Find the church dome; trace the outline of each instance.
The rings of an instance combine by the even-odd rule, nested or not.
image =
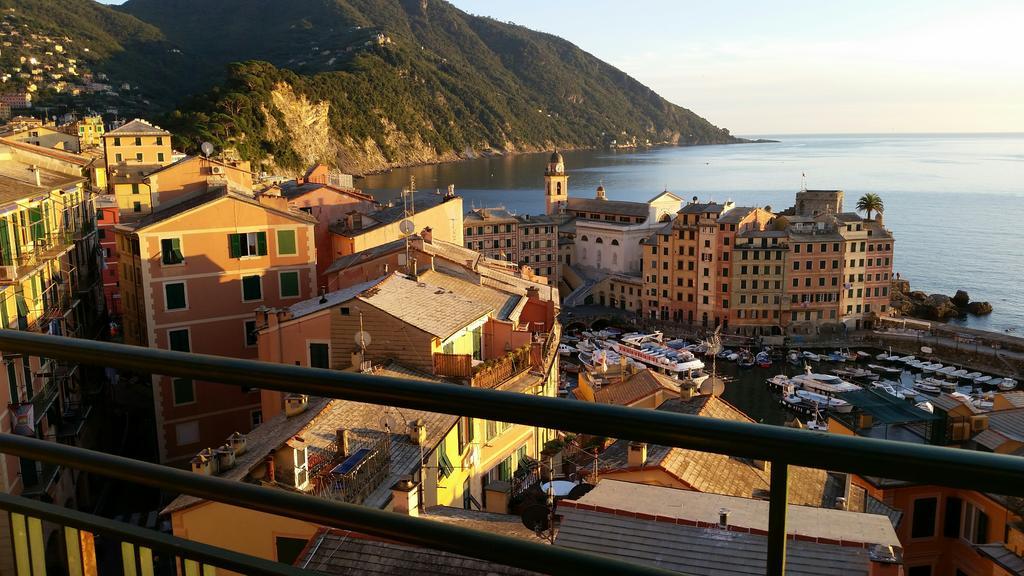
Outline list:
[[[559,152],[555,151],[551,156],[549,162],[553,164],[559,164],[564,162],[562,156]]]

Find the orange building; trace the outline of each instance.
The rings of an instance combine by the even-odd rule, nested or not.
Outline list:
[[[133,223],[121,223],[117,228],[125,342],[130,344],[243,358],[257,358],[254,312],[257,308],[286,306],[315,294],[315,250],[313,238],[314,219],[310,215],[289,208],[283,199],[270,197],[257,198],[220,188],[165,207]],[[198,448],[216,443],[235,431],[246,432],[261,421],[260,402],[257,391],[212,384],[197,386],[193,381],[154,376],[153,385],[160,460],[178,464],[191,457]]]
[[[120,210],[117,205],[116,199],[111,195],[98,195],[94,200],[96,216],[97,233],[105,265],[101,271],[104,296],[109,314],[113,317],[120,317],[122,312],[119,279],[118,257],[116,237],[116,227],[120,221]]]
[[[103,134],[103,148],[106,161],[106,171],[110,193],[114,195],[123,214],[132,214],[141,215],[149,212],[153,209],[152,194],[146,179],[147,175],[172,162],[171,133],[140,119],[136,119]]]

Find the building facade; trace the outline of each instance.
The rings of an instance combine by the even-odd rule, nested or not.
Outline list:
[[[553,279],[556,272],[557,257],[557,225],[554,220],[546,215],[516,215],[503,208],[481,208],[468,211],[463,219],[465,246],[490,258],[507,261],[529,266],[538,275]]]
[[[107,132],[102,136],[109,192],[114,195],[123,214],[145,215],[153,209],[152,192],[146,180],[147,175],[173,162],[172,154],[171,133],[140,119],[135,119]]]
[[[310,215],[289,208],[283,198],[256,198],[220,188],[159,210],[138,221],[118,224],[117,230],[124,337],[126,343],[167,349],[245,358],[257,358],[253,311],[262,307],[283,307],[316,294],[314,220]],[[258,391],[211,384],[198,386],[193,381],[153,375],[153,385],[160,461],[181,465],[201,447],[226,437],[233,432],[246,432],[262,421]]]

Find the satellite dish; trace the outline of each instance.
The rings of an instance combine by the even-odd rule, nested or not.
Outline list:
[[[406,236],[410,235],[414,232],[415,228],[414,223],[410,220],[403,220],[399,226],[400,231]]]
[[[524,508],[522,514],[522,522],[527,528],[535,532],[542,532],[549,527],[550,519],[550,512],[547,506],[540,504],[534,504]]]
[[[357,331],[354,336],[354,341],[357,346],[370,346],[372,339],[370,333],[363,331]]]
[[[208,158],[213,153],[214,149],[213,144],[205,140],[201,145],[201,150],[204,156]]]
[[[567,500],[577,500],[587,494],[595,487],[593,484],[585,483],[581,483],[572,488],[568,494],[563,498]]]
[[[725,382],[720,378],[714,378],[710,377],[700,384],[700,391],[702,395],[721,396],[725,389]]]

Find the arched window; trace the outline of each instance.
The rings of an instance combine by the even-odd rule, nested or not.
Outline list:
[[[603,244],[603,240],[601,237],[597,237],[595,241],[598,244]]]
[[[584,236],[581,236],[581,241],[586,242],[588,241],[588,237],[586,235],[582,235]]]
[[[559,183],[556,183],[556,193],[557,195],[561,195],[562,191],[562,186],[561,182],[557,182]]]
[[[611,242],[611,245],[614,246],[618,246],[619,244],[618,240],[617,239],[613,239]]]

